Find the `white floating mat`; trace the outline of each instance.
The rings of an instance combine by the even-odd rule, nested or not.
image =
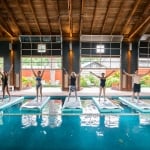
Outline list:
[[[23,101],[24,99],[24,97],[11,97],[10,99],[8,98],[4,99],[0,101],[0,110],[3,109],[7,108],[14,105],[19,103]]]
[[[93,101],[100,112],[110,113],[111,112],[115,112],[113,113],[118,112],[120,112],[124,109],[119,105],[117,105],[112,102],[112,101],[107,98],[105,98],[105,102],[103,99],[102,101],[102,97],[99,102],[99,98],[97,98],[93,97],[93,99],[92,97]]]
[[[67,98],[66,96],[65,101],[62,108],[62,112],[73,113],[82,113],[83,109],[82,111],[82,107],[80,97],[77,97],[77,100],[76,97],[70,97],[68,102],[68,96]]]
[[[122,103],[127,105],[132,108],[138,110],[138,111],[146,113],[146,112],[150,112],[150,104],[140,100],[138,103],[136,98],[135,100],[134,98],[134,101],[132,101],[132,97],[119,97],[119,99]]]
[[[48,101],[49,101],[50,97],[42,97],[42,100],[39,102],[37,102],[37,98],[36,98],[33,100],[28,101],[23,104],[22,104],[20,109],[23,110],[40,110],[45,106]]]

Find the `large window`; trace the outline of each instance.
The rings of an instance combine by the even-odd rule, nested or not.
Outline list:
[[[146,68],[150,67],[150,42],[146,41],[139,41],[139,65],[138,63],[139,67],[140,68]]]
[[[32,71],[32,69],[34,69],[36,73],[39,70],[45,70],[44,73],[43,80],[42,78],[43,85],[48,86],[60,86],[62,82],[62,57],[62,37],[58,35],[49,36],[51,35],[44,36],[40,36],[22,35],[24,36],[20,36],[22,55],[21,61],[22,71],[22,83],[24,84],[24,80],[26,82],[32,83],[31,87],[32,86],[35,85],[35,80]],[[22,85],[25,86],[27,86],[26,85]]]
[[[138,61],[139,59],[138,64],[138,68],[141,74],[146,73],[148,70],[149,72],[150,66],[150,43],[149,38],[150,40],[150,35],[145,35],[147,34],[143,35],[140,39],[138,44],[139,56]],[[143,76],[141,80],[141,85],[145,87],[150,87],[150,75],[148,74],[144,76]]]
[[[102,72],[107,74],[108,73],[113,69],[118,70],[120,70],[120,55],[122,41],[123,37],[121,36],[101,35],[81,35],[80,40],[80,50],[81,54],[80,63],[82,71],[80,81],[81,86],[93,86],[91,85],[98,86],[99,84],[99,79],[93,77],[90,73],[91,71],[98,75],[100,75]],[[119,73],[117,71],[115,77],[109,82],[108,86],[111,86],[113,82],[118,83],[120,79],[119,77]]]
[[[97,69],[105,68],[106,69],[116,68],[120,68],[120,56],[121,44],[122,36],[118,41],[112,39],[114,38],[108,39],[108,41],[102,41],[107,39],[106,38],[103,34],[103,37],[97,37],[97,38],[93,35],[91,35],[81,40],[80,46],[81,54],[81,68],[86,69],[90,68]],[[112,41],[109,41],[110,39]]]

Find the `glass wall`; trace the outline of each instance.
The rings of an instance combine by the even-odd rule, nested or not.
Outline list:
[[[44,75],[42,80],[43,84],[43,86],[49,87],[50,86],[61,86],[62,80],[62,40],[61,36],[57,35],[55,36],[20,36],[21,46],[22,56],[21,60],[22,72],[22,81],[23,85],[22,86],[26,88],[27,87],[31,87],[35,85],[35,80],[33,74],[32,69],[36,72],[39,70],[44,70]]]
[[[82,72],[81,82],[81,86],[90,86],[92,85],[97,86],[99,85],[99,81],[90,74],[91,71],[98,75],[101,75],[101,73],[109,74],[112,70],[116,70],[117,82],[116,81],[116,80],[109,82],[110,83],[109,85],[107,81],[107,86],[112,86],[112,83],[115,82],[118,84],[119,84],[120,77],[119,73],[120,67],[120,55],[121,57],[120,51],[121,53],[122,36],[109,36],[101,35],[103,36],[98,36],[90,35],[92,36],[87,36],[81,37],[80,48],[81,56],[80,61]]]
[[[146,40],[140,40],[138,45],[139,55],[138,67],[141,75],[142,74],[143,74],[147,72],[148,70],[149,72],[150,66],[150,42]],[[143,76],[141,80],[141,85],[144,87],[150,87],[150,75],[148,74],[144,76]]]

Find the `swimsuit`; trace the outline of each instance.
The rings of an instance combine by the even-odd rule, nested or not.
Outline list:
[[[101,78],[100,86],[102,87],[106,87],[105,86],[106,79],[105,78]]]
[[[70,87],[70,91],[72,91],[72,92],[76,90],[76,77],[72,77],[71,75],[71,82]]]
[[[42,85],[41,82],[41,77],[36,77],[36,87],[38,88]]]
[[[1,77],[3,87],[7,86],[8,84],[8,77],[4,75],[3,77],[2,75],[2,79]]]

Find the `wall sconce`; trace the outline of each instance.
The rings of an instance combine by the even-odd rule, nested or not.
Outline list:
[[[132,51],[132,43],[129,43],[129,50]]]
[[[72,41],[70,41],[69,46],[69,50],[72,50]]]
[[[9,50],[12,50],[12,43],[9,43]]]

